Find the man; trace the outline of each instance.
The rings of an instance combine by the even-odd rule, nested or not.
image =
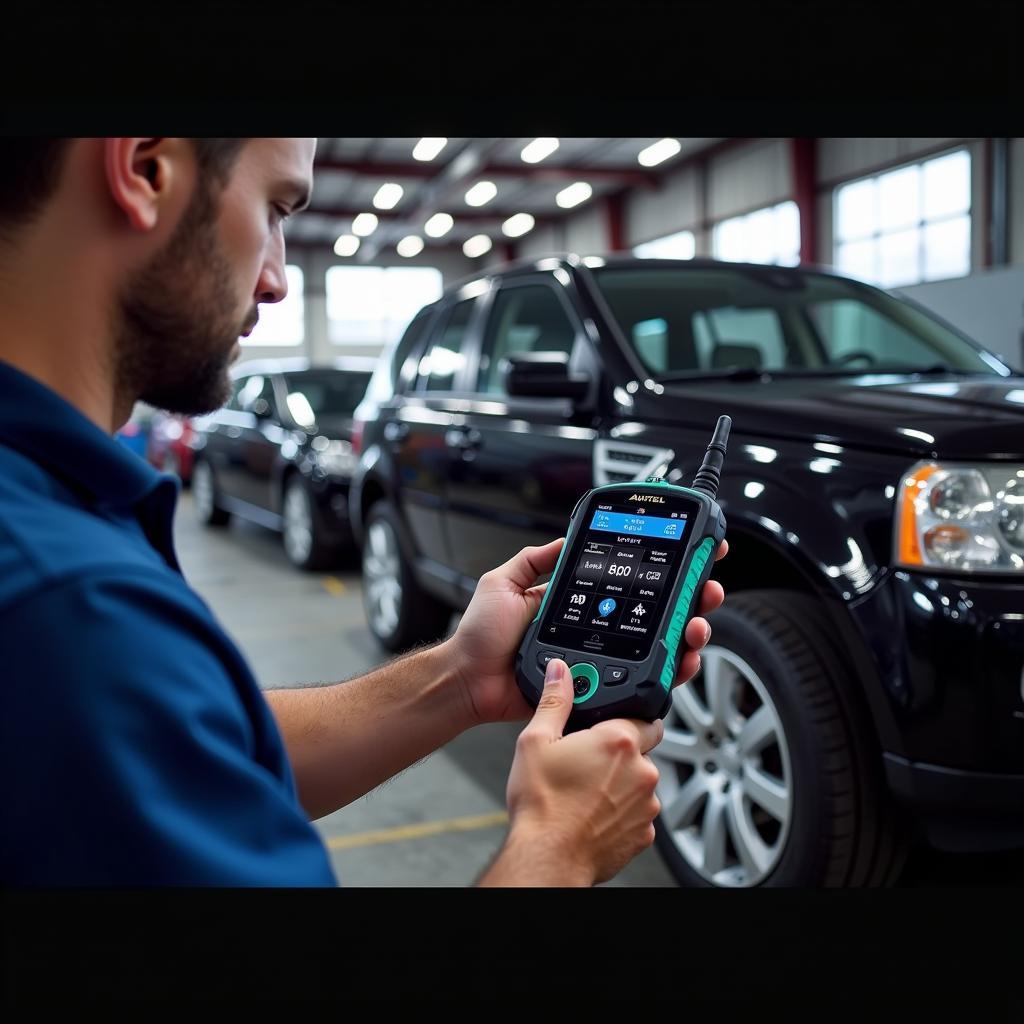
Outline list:
[[[311,821],[344,806],[476,724],[526,718],[531,713],[513,681],[512,658],[544,592],[535,581],[553,569],[562,541],[527,549],[483,578],[453,637],[336,686],[260,692],[240,653],[180,574],[171,539],[176,487],[110,439],[138,399],[173,412],[195,415],[219,407],[228,395],[228,369],[263,304],[286,296],[282,222],[308,202],[316,140],[136,139],[6,140],[0,143],[0,659],[3,676],[2,882],[7,885],[334,885],[331,865]],[[617,720],[563,738],[573,694],[566,664],[553,661],[542,702],[520,737],[508,784],[508,839],[479,883],[494,885],[591,885],[610,878],[652,841],[657,771],[646,754],[662,739],[663,724]],[[710,627],[697,618],[689,626],[679,680],[693,676]],[[721,586],[709,582],[702,597],[704,613],[722,603]]]

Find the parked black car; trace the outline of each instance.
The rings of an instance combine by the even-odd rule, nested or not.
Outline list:
[[[372,360],[340,359],[329,365],[316,366],[303,359],[250,361],[233,369],[233,396],[221,410],[193,421],[196,433],[192,485],[195,507],[200,519],[210,525],[224,525],[233,513],[283,533],[284,548],[291,562],[303,569],[324,568],[334,560],[343,547],[353,542],[348,515],[348,491],[356,460],[352,447],[353,410],[364,395],[374,364]]]
[[[592,485],[664,474],[670,482],[689,482],[719,414],[732,415],[732,437],[718,497],[729,522],[730,555],[715,568],[728,593],[697,679],[678,689],[656,757],[661,771],[658,846],[679,883],[727,886],[881,884],[897,878],[908,838],[916,831],[943,849],[1013,848],[1024,838],[1024,377],[909,301],[828,272],[697,260],[581,259],[569,256],[507,266],[454,288],[419,314],[377,372],[355,416],[362,449],[350,499],[353,525],[363,542],[364,591],[369,624],[385,648],[396,650],[443,633],[453,610],[465,608],[479,576],[525,545],[559,537],[580,494]]]

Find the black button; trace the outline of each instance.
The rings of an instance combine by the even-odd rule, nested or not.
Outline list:
[[[591,680],[586,675],[578,675],[573,678],[573,685],[575,696],[581,696],[589,692],[591,685]]]
[[[603,682],[608,685],[614,685],[626,682],[628,678],[628,669],[621,666],[609,666],[604,670]]]
[[[565,660],[565,654],[561,652],[549,650],[542,650],[537,657],[537,662],[541,670],[545,670],[549,662],[554,659],[558,659]]]

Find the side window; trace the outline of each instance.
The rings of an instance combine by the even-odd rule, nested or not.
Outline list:
[[[408,380],[411,375],[407,372],[403,373],[406,361],[422,339],[431,318],[429,312],[418,316],[410,323],[398,344],[393,355],[389,369],[392,388],[397,388],[400,378]]]
[[[452,389],[465,359],[462,349],[463,340],[475,306],[476,299],[467,299],[456,304],[452,309],[442,330],[435,340],[429,352],[420,362],[420,375],[426,378],[425,387],[427,391],[447,391]]]
[[[560,352],[571,355],[576,335],[573,325],[557,295],[551,287],[543,284],[503,288],[498,294],[493,305],[484,339],[477,385],[477,391],[489,393],[504,393],[502,377],[503,360],[511,353],[540,352]]]

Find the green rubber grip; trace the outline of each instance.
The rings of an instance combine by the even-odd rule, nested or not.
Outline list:
[[[560,552],[554,569],[550,577],[548,585],[543,595],[542,602],[534,619],[533,622],[537,622],[541,616],[552,589],[552,585],[557,577],[558,570],[569,543],[567,537]]]
[[[714,538],[708,536],[695,551],[688,571],[679,595],[664,641],[667,651],[667,656],[659,682],[666,691],[671,688],[675,672],[676,652],[682,636],[696,588],[705,567],[715,548]]]

